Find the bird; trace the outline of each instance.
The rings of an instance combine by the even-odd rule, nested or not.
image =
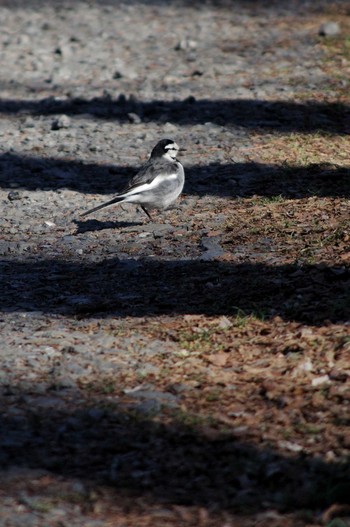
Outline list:
[[[185,175],[183,166],[177,159],[177,155],[180,149],[176,142],[170,139],[161,139],[154,147],[147,162],[143,165],[122,191],[110,200],[81,214],[81,218],[101,209],[117,203],[132,203],[140,205],[142,209],[152,222],[152,217],[149,210],[156,209],[165,209],[174,203],[181,193],[183,189],[185,180]]]

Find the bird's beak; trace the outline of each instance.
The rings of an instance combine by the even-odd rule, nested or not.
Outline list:
[[[185,148],[181,148],[180,147],[179,152],[185,152],[188,150]]]

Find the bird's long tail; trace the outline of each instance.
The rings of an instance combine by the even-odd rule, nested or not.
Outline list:
[[[118,196],[111,200],[100,205],[81,214],[81,217],[87,216],[88,215],[103,208],[107,207],[116,203],[120,202],[124,200],[124,197]]]

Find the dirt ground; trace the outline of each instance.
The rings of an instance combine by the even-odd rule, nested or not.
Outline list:
[[[0,114],[0,199],[2,207],[0,242],[1,344],[0,351],[0,527],[253,527],[350,527],[350,325],[349,177],[350,173],[350,8],[347,1],[203,1],[101,1],[0,2],[1,35]],[[114,206],[82,219],[79,214],[110,198],[143,163],[158,140],[168,136],[187,150],[179,156],[187,174],[184,193],[172,210],[156,213],[152,222],[133,205]]]

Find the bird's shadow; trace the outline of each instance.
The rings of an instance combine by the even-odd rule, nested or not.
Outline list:
[[[82,234],[88,232],[100,231],[108,229],[120,229],[130,227],[136,227],[140,226],[144,223],[140,221],[136,222],[120,221],[100,221],[95,219],[91,220],[73,220],[73,222],[77,227],[75,234]]]

